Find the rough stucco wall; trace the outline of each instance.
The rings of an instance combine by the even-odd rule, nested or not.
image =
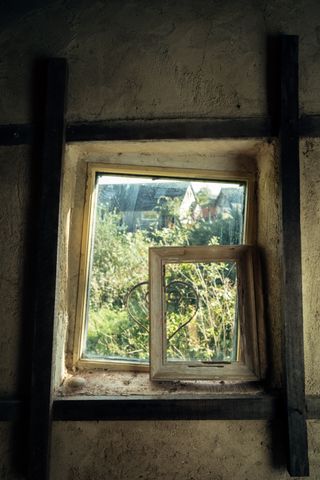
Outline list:
[[[319,166],[320,144],[319,139],[304,139],[300,145],[301,183],[301,218],[302,240],[303,303],[304,315],[305,364],[306,376],[306,394],[320,394],[320,373],[319,369],[320,361],[320,350],[319,346],[320,332],[320,300],[319,277],[320,249],[319,237],[320,221],[320,171]]]
[[[261,474],[267,473],[267,478],[279,478],[278,473],[274,473],[270,465],[270,443],[266,440],[268,428],[264,423],[246,422],[229,422],[227,427],[224,422],[189,422],[183,421],[178,424],[174,422],[121,422],[92,424],[75,423],[67,425],[56,424],[54,431],[54,449],[58,466],[63,458],[63,469],[52,466],[52,480],[63,478],[75,480],[101,480],[107,478],[111,480],[159,479],[217,479],[221,480],[233,478],[250,479],[262,478]],[[80,448],[83,453],[76,465],[73,460],[78,454]],[[95,458],[95,466],[91,461],[93,454]],[[82,449],[85,444],[85,453]]]
[[[22,301],[24,261],[25,236],[27,224],[28,192],[29,157],[28,158],[29,149],[22,147],[13,148],[1,147],[0,152],[0,276],[0,290],[1,294],[0,309],[1,326],[0,343],[0,396],[11,396],[18,395],[18,383],[19,363],[20,359],[19,355],[22,345],[21,331],[22,327]]]
[[[277,427],[262,421],[228,421],[205,421],[155,422],[90,422],[54,423],[53,448],[56,460],[52,463],[51,480],[67,479],[72,480],[123,480],[186,480],[231,480],[260,480],[291,479],[284,466],[278,466],[285,461],[281,454],[283,447],[283,438],[270,435]],[[317,480],[320,450],[317,438],[320,434],[320,422],[309,422],[308,427],[309,435],[311,480]]]
[[[31,88],[34,59],[47,56],[67,56],[70,69],[70,76],[67,117],[71,121],[131,117],[202,116],[254,116],[267,114],[266,89],[266,35],[280,32],[300,35],[300,104],[302,113],[320,113],[320,3],[316,0],[215,0],[188,0],[182,4],[177,0],[168,1],[126,0],[122,2],[107,0],[31,0],[2,10],[0,41],[1,48],[0,69],[0,123],[31,122]],[[68,423],[58,422],[53,426],[52,479],[86,480],[138,478],[197,479],[256,479],[289,478],[283,467],[278,468],[272,464],[271,452],[284,450],[281,446],[272,444],[269,427],[263,422],[116,422]],[[0,149],[0,284],[1,292],[0,315],[0,395],[15,395],[18,390],[18,368],[23,316],[21,312],[24,231],[26,226],[28,150],[23,147]],[[319,257],[319,175],[318,170],[319,141],[302,144],[302,235],[304,286],[306,384],[308,393],[320,393],[319,353],[318,342],[320,331],[317,264]],[[12,466],[12,425],[0,425],[0,477],[6,480],[19,479]],[[319,478],[320,450],[320,422],[309,422],[309,450],[313,480]],[[260,191],[264,199],[270,193],[263,183],[263,174],[275,179],[272,165],[260,163]],[[275,330],[279,329],[277,305],[269,302],[269,314]],[[260,235],[269,236],[270,242],[277,242],[273,222],[270,236],[267,224],[260,224]],[[279,335],[271,347],[274,363],[279,361]],[[266,256],[276,263],[278,246],[271,244]],[[268,277],[275,290],[278,280],[274,271],[270,269]],[[260,206],[260,213],[271,221],[271,214]],[[277,195],[277,188],[275,183],[271,194]],[[276,203],[271,206],[276,215]],[[273,382],[279,383],[278,373]]]
[[[70,77],[68,118],[71,120],[109,118],[200,115],[221,116],[247,116],[267,114],[265,73],[266,35],[282,32],[300,35],[301,89],[301,102],[302,112],[320,112],[320,71],[314,66],[319,62],[320,26],[320,3],[316,0],[239,0],[227,1],[189,0],[182,5],[178,0],[166,1],[128,0],[124,2],[92,0],[61,0],[41,2],[32,0],[28,9],[24,6],[16,7],[16,14],[2,16],[0,79],[0,88],[3,93],[0,100],[0,122],[20,122],[31,121],[30,95],[32,79],[32,66],[35,58],[50,56],[67,56],[70,66]]]

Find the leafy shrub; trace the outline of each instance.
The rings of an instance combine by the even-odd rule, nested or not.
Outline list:
[[[169,203],[162,202],[162,210],[171,220],[170,225],[161,227],[157,221],[147,230],[139,230],[128,232],[119,213],[102,211],[98,209],[97,213],[89,287],[89,304],[86,355],[113,358],[148,360],[149,348],[147,292],[132,291],[135,285],[148,281],[148,250],[150,246],[193,245],[228,243],[240,243],[240,214],[236,213],[225,218],[218,216],[215,222],[202,221],[182,223],[176,220],[176,204],[172,202],[172,210]],[[235,351],[236,335],[235,324],[236,286],[236,272],[233,264],[219,262],[202,265],[186,264],[171,266],[166,270],[166,285],[171,285],[175,282],[185,282],[179,285],[191,285],[195,294],[192,298],[184,295],[184,304],[168,299],[167,304],[168,343],[167,358],[195,360],[231,360]],[[128,294],[131,305],[131,314],[128,310]]]

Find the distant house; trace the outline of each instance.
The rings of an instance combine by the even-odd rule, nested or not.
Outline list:
[[[216,198],[210,198],[206,203],[202,203],[200,207],[197,211],[197,218],[201,217],[203,220],[208,221],[213,221],[216,217],[217,213],[216,202]]]
[[[122,220],[123,224],[127,226],[128,231],[132,232],[138,229],[146,229],[155,224],[159,227],[165,227],[175,222],[177,218],[182,222],[186,219],[189,209],[196,199],[190,182],[183,182],[163,182],[128,184],[108,184],[99,186],[98,205],[105,208],[108,211],[115,211],[121,213]],[[177,199],[176,210],[175,214],[173,215],[168,201]]]
[[[244,190],[241,188],[231,188],[222,188],[216,200],[216,214],[226,214],[236,210],[240,214],[242,211],[244,199]]]
[[[193,219],[198,217],[198,209],[200,212],[200,207],[198,203],[197,198],[191,183],[190,183],[187,188],[184,196],[181,202],[179,209],[179,220],[183,223],[188,223],[191,216]]]
[[[227,187],[223,187],[220,191],[217,197],[213,197],[209,198],[205,203],[201,203],[200,208],[200,215],[204,220],[209,221],[214,221],[218,215],[227,215],[236,210],[241,214],[243,206],[244,194],[243,189],[237,188]]]

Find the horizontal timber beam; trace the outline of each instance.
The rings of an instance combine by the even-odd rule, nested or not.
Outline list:
[[[210,138],[214,139],[225,138],[250,138],[269,137],[276,133],[273,130],[269,118],[201,118],[138,120],[111,121],[99,122],[77,123],[67,126],[67,141],[72,142],[96,140],[132,140],[193,139]]]
[[[66,397],[53,401],[53,420],[59,421],[120,420],[174,420],[178,419],[199,420],[271,420],[282,416],[282,408],[280,398],[276,395],[246,395],[242,394],[211,397],[203,397],[175,398],[131,397]],[[307,419],[320,419],[320,396],[306,396]]]
[[[305,115],[300,117],[299,124],[299,133],[300,137],[320,137],[320,115]]]
[[[66,129],[66,142],[122,140],[200,139],[205,138],[219,139],[228,138],[258,138],[275,136],[277,132],[272,126],[269,118],[257,117],[247,118],[209,118],[163,119],[112,120],[108,121],[68,123]],[[35,126],[31,124],[15,124],[10,125],[0,125],[0,146],[31,144],[34,139]]]
[[[277,395],[250,396],[250,413],[245,405],[248,396],[242,394],[240,403],[237,396],[210,397],[173,398],[155,399],[151,397],[100,397],[66,397],[54,400],[53,405],[53,420],[58,421],[111,420],[143,420],[160,419],[159,411],[163,419],[171,420],[175,418],[184,419],[191,419],[246,420],[243,415],[248,416],[252,419],[269,420],[280,416],[280,410],[281,406]],[[0,404],[0,421],[16,421],[25,414],[23,401],[15,399],[1,399]],[[306,396],[307,420],[320,420],[320,396]],[[174,405],[173,409],[169,410],[168,406],[172,407]],[[148,403],[148,410],[144,409]],[[237,402],[236,410],[233,408]],[[108,411],[107,415],[104,410]]]
[[[270,396],[258,396],[238,395],[236,396],[198,397],[170,398],[162,399],[150,397],[114,397],[95,399],[89,397],[73,399],[66,398],[53,401],[53,420],[60,420],[125,420],[233,420],[245,420],[271,418],[276,416],[278,401],[276,397]]]
[[[182,139],[191,139],[210,138],[214,139],[233,138],[265,138],[276,137],[278,133],[269,118],[259,117],[250,117],[248,118],[180,119],[134,120],[119,120],[69,123],[67,126],[66,137],[67,142],[122,140]],[[9,124],[0,126],[0,146],[27,145],[33,143],[35,134],[35,126],[31,124]],[[300,118],[299,137],[320,137],[320,115],[307,115]]]
[[[31,124],[10,124],[6,125],[0,125],[0,146],[28,145],[32,144],[34,136],[35,126]]]
[[[14,421],[20,419],[25,412],[24,411],[24,404],[22,400],[12,399],[0,399],[0,422],[7,421]]]

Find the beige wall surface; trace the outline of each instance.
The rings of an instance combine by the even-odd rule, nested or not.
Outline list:
[[[49,56],[66,56],[70,64],[70,79],[68,120],[95,120],[101,118],[184,116],[200,115],[207,116],[253,116],[267,114],[266,89],[266,36],[281,32],[300,35],[301,91],[301,110],[306,113],[318,113],[320,109],[320,72],[316,66],[320,58],[320,6],[318,0],[215,0],[161,1],[135,0],[86,0],[74,1],[54,0],[43,2],[32,0],[17,8],[15,14],[2,14],[0,40],[1,49],[0,78],[0,123],[30,122],[31,114],[30,94],[34,59]]]
[[[27,215],[29,200],[30,149],[25,147],[0,147],[0,276],[0,290],[1,294],[0,311],[1,324],[0,329],[0,397],[16,395],[20,388],[21,373],[18,362],[25,362],[21,354],[24,348],[22,334],[28,334],[23,327],[23,320],[24,316],[22,311],[24,299],[23,294],[23,277],[25,273],[25,255],[28,221]]]
[[[302,240],[302,259],[304,326],[305,354],[306,388],[306,394],[320,395],[320,350],[319,346],[320,332],[320,307],[319,274],[317,268],[320,264],[320,244],[319,240],[320,228],[320,171],[319,167],[320,143],[318,139],[306,139],[300,143],[301,185],[301,218]]]
[[[31,122],[34,69],[36,59],[51,56],[67,57],[69,65],[69,85],[67,117],[69,121],[123,118],[192,117],[233,117],[264,116],[268,114],[266,73],[267,37],[280,32],[300,35],[300,112],[320,114],[320,4],[318,0],[188,0],[184,1],[142,0],[50,0],[44,1],[31,0],[4,7],[0,20],[0,124]],[[215,479],[264,480],[289,478],[284,465],[284,442],[276,426],[265,422],[193,421],[173,422],[55,422],[53,430],[51,479],[55,480],[150,479]],[[26,336],[26,313],[23,307],[23,276],[27,266],[25,251],[31,219],[27,214],[31,198],[30,165],[34,158],[28,147],[0,147],[0,397],[20,397],[24,379],[23,373],[29,359],[23,355]],[[301,144],[301,210],[306,390],[308,394],[320,394],[320,290],[318,268],[320,257],[320,195],[320,140],[302,139]],[[258,191],[258,243],[262,246],[271,368],[273,385],[280,386],[282,381],[281,352],[279,217],[277,146],[270,144],[257,153]],[[0,480],[21,480],[15,468],[14,449],[16,430],[10,423],[0,424]],[[308,421],[311,479],[320,479],[320,421]]]
[[[72,480],[152,480],[172,479],[183,480],[228,480],[232,478],[236,480],[280,479],[285,480],[290,478],[283,464],[283,439],[277,430],[277,426],[263,421],[205,421],[153,422],[134,422],[64,423],[58,422],[54,425],[53,448],[56,461],[52,463],[51,474],[53,480],[64,478]],[[320,422],[309,422],[309,429],[311,479],[319,479],[318,459],[320,452],[319,443],[315,440],[320,433]]]

